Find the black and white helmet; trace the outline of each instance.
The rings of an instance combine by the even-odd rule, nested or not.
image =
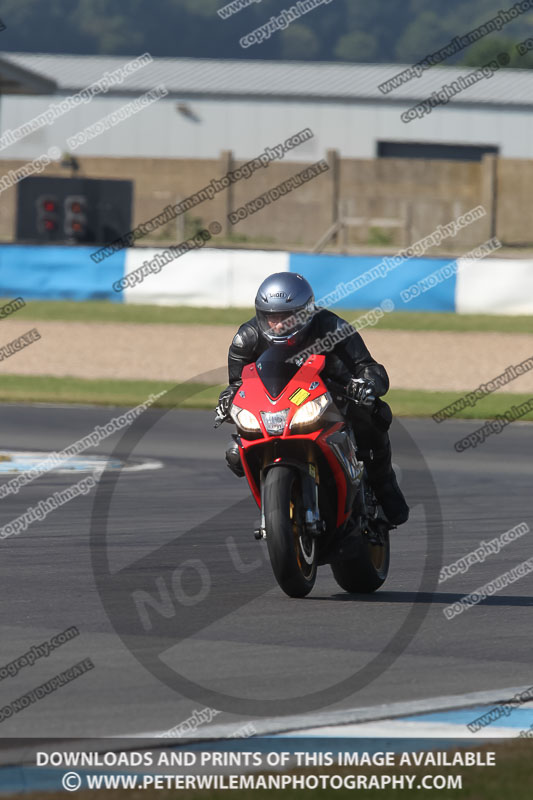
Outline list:
[[[301,342],[316,310],[314,299],[313,289],[307,280],[297,273],[282,272],[273,274],[264,280],[258,290],[255,301],[256,316],[260,332],[271,344],[297,344]]]

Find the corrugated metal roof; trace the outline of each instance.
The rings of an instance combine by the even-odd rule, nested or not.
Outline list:
[[[9,60],[5,60],[0,57],[0,94],[51,94],[55,92],[57,87],[54,81],[36,72],[23,67]]]
[[[383,94],[377,86],[405,69],[408,65],[378,65],[312,62],[290,62],[247,60],[221,60],[178,58],[155,58],[151,63],[129,76],[114,90],[119,93],[148,91],[162,82],[174,96],[256,96],[301,99],[310,98],[371,101],[378,100],[384,103],[399,102],[407,106],[426,98],[443,86],[473,71],[470,67],[434,67],[388,94]],[[56,82],[60,91],[78,91],[128,62],[136,56],[104,56],[3,53],[1,58]],[[533,70],[502,69],[461,92],[450,102],[460,104],[533,105]]]

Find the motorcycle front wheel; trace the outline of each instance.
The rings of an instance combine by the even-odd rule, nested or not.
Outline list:
[[[280,465],[271,469],[266,476],[264,484],[264,507],[266,539],[270,560],[275,577],[281,589],[291,597],[305,597],[312,589],[316,581],[317,563],[316,544],[314,538],[306,533],[304,511],[299,473],[292,468]]]

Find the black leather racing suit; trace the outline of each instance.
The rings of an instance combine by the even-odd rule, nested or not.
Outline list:
[[[348,409],[349,418],[356,434],[359,455],[366,465],[370,481],[379,498],[379,487],[393,480],[392,504],[407,507],[395,480],[391,464],[391,451],[388,430],[392,421],[392,413],[387,403],[378,399],[372,409],[350,403]],[[353,334],[341,340],[326,354],[325,376],[345,385],[353,378],[362,378],[372,381],[375,387],[375,396],[379,398],[389,390],[389,380],[385,368],[374,360],[355,328]],[[255,317],[241,325],[230,346],[228,357],[229,384],[236,389],[241,383],[241,373],[244,366],[255,361],[271,345],[261,334]],[[303,342],[299,342],[298,351],[302,350],[339,329],[348,324],[330,310],[322,309],[314,315]],[[229,451],[226,458],[231,467],[232,458]],[[398,517],[404,517],[409,512],[404,510]],[[233,466],[237,454],[233,452]],[[394,516],[392,508],[389,518]]]
[[[344,339],[336,345],[331,352],[326,353],[325,376],[345,385],[352,377],[372,380],[376,388],[376,396],[383,396],[389,390],[389,380],[385,368],[374,360],[365,345],[361,336],[354,329],[352,335]],[[228,357],[229,384],[237,387],[241,382],[241,373],[244,366],[255,361],[271,345],[260,333],[256,318],[255,317],[241,325],[230,346]],[[303,350],[319,339],[324,339],[328,334],[345,327],[347,323],[331,311],[324,309],[315,314],[306,332],[306,339],[298,344],[298,349]]]

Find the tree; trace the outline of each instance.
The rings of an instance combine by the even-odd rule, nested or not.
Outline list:
[[[318,39],[314,32],[306,25],[299,23],[293,23],[280,34],[281,38],[281,58],[291,60],[295,59],[308,60],[312,60],[317,54],[320,48],[320,44]]]
[[[476,42],[468,48],[461,61],[462,64],[473,67],[481,67],[489,62],[497,59],[498,55],[506,54],[510,57],[509,66],[524,69],[529,69],[533,68],[533,52],[531,51],[522,56],[518,52],[515,41],[507,37],[490,35]]]
[[[333,52],[335,58],[342,61],[361,62],[370,62],[377,60],[377,52],[378,48],[376,39],[372,34],[361,32],[355,32],[341,36],[336,45]]]
[[[278,59],[394,63],[414,63],[495,16],[494,0],[447,0],[446,4],[438,4],[433,0],[377,0],[365,3],[360,0],[339,0],[318,6],[282,31],[275,31],[259,45],[243,49],[238,42],[244,35],[265,24],[297,1],[273,0],[253,3],[224,21],[216,13],[228,0],[93,0],[3,0],[1,15],[7,30],[0,33],[2,49],[7,53],[11,51],[134,56],[147,51],[154,57],[185,57],[223,59]],[[533,50],[520,56],[515,45],[533,35],[533,16],[531,12],[522,15],[498,33],[493,33],[444,61],[448,65],[463,63],[466,67],[483,65],[502,52],[508,52],[511,67],[533,68]]]
[[[449,34],[444,23],[442,15],[439,15],[432,11],[426,11],[408,23],[402,35],[398,38],[395,50],[396,60],[402,63],[411,63],[421,60],[427,55],[443,47],[449,40]]]

